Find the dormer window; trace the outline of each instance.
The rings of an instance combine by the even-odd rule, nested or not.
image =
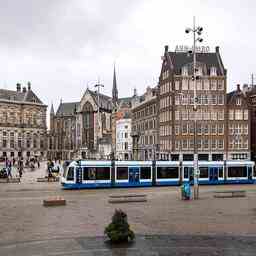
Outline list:
[[[241,98],[239,96],[236,100],[236,105],[239,105],[240,107],[241,103]]]
[[[188,67],[186,66],[185,65],[182,69],[182,76],[188,76]]]
[[[210,72],[210,76],[217,76],[217,71],[216,67],[211,67]]]
[[[202,67],[197,67],[197,72],[195,73],[199,76],[202,76],[203,74]]]

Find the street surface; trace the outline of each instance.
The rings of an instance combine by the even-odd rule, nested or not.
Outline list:
[[[60,184],[55,182],[47,183],[36,183],[36,178],[45,176],[45,164],[41,164],[41,169],[32,172],[28,170],[24,173],[20,184],[0,183],[0,255],[147,255],[255,255],[256,247],[256,185],[210,186],[200,186],[200,199],[196,201],[180,201],[180,189],[176,187],[165,187],[122,189],[77,190],[71,191],[62,190]],[[136,241],[127,249],[117,249],[111,250],[104,241],[103,232],[105,227],[110,221],[115,208],[120,208],[127,213],[130,225],[136,234]],[[108,204],[109,195],[128,193],[147,194],[148,201],[142,203]],[[213,191],[227,189],[242,189],[247,191],[247,198],[213,198]],[[43,207],[42,200],[54,196],[63,196],[67,202],[67,206],[51,207]]]

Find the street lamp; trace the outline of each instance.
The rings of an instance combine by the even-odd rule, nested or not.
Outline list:
[[[195,111],[194,120],[194,199],[198,199],[199,197],[199,191],[198,178],[199,174],[198,161],[197,139],[197,125],[196,118],[197,105],[198,101],[196,93],[196,82],[199,78],[199,76],[197,76],[196,59],[196,43],[197,41],[201,43],[204,40],[199,36],[202,34],[203,28],[199,26],[197,27],[196,28],[195,21],[195,17],[193,17],[193,28],[186,28],[185,32],[188,33],[192,32],[193,34],[193,47],[192,51],[189,51],[189,53],[193,53],[193,71],[192,80],[194,84],[194,95],[193,110]]]
[[[100,100],[99,96],[100,92],[100,87],[102,87],[103,89],[104,85],[102,84],[100,84],[99,82],[95,85],[94,86],[96,89],[97,87],[97,100],[98,110],[97,108],[98,116],[98,125],[97,140],[97,148],[99,149],[98,145],[99,141],[98,138],[99,140],[100,126]]]

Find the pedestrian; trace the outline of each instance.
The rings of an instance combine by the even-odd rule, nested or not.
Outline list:
[[[23,172],[23,161],[21,160],[18,161],[18,165],[19,175],[21,179]]]
[[[40,167],[40,163],[39,159],[37,160],[38,170]]]
[[[12,170],[12,166],[11,161],[7,159],[6,166],[7,164],[6,168],[7,166],[7,176],[9,179],[9,175],[12,179],[12,172],[11,174]]]

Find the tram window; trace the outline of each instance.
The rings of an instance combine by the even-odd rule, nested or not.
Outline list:
[[[179,168],[177,167],[157,167],[157,178],[161,179],[172,178],[179,178]]]
[[[247,177],[247,170],[246,166],[243,166],[239,167],[228,167],[228,177]]]
[[[223,167],[219,167],[219,177],[222,178],[223,178]]]
[[[117,167],[117,179],[120,180],[128,180],[128,167]]]
[[[83,179],[86,180],[95,180],[96,178],[96,168],[94,167],[83,167]]]
[[[184,167],[184,178],[189,178],[189,167]]]
[[[151,167],[141,167],[140,170],[140,178],[143,179],[151,179]]]
[[[199,167],[200,171],[200,178],[208,178],[209,174],[208,173],[208,167]]]
[[[96,179],[99,180],[109,180],[110,178],[110,168],[108,167],[97,167],[96,170]]]
[[[67,181],[73,181],[74,179],[74,167],[70,167],[68,170],[67,177]]]

